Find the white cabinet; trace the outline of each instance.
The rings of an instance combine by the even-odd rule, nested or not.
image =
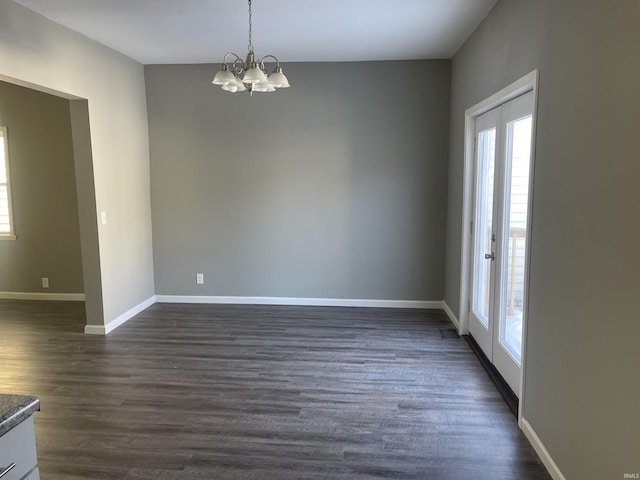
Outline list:
[[[39,474],[37,466],[37,460],[35,439],[34,422],[33,415],[29,417],[0,437],[0,475],[5,471],[7,472],[0,479],[1,480],[39,480]],[[8,471],[5,470],[15,463],[15,466]]]

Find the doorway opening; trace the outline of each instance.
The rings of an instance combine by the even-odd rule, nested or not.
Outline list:
[[[103,314],[95,193],[88,104],[87,100],[0,74],[0,85],[4,85],[4,100],[0,118],[10,125],[7,131],[22,157],[43,159],[44,165],[33,166],[22,160],[12,173],[22,181],[21,192],[14,192],[14,200],[20,200],[19,205],[14,205],[14,214],[20,209],[19,224],[13,241],[4,243],[3,267],[9,274],[0,291],[0,298],[11,300],[84,300],[86,313],[85,324],[91,319],[101,321]],[[19,249],[22,256],[16,254],[8,258],[8,247]],[[28,259],[28,265],[19,264],[23,257]]]

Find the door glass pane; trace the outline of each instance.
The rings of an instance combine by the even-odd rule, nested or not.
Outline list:
[[[6,174],[5,145],[4,136],[0,132],[0,184],[6,184],[7,181]]]
[[[8,194],[6,170],[5,147],[5,140],[1,129],[0,131],[0,234],[8,234],[11,232],[9,214]]]
[[[500,342],[512,355],[517,362],[521,362],[523,307],[525,269],[529,182],[532,123],[532,115],[507,123],[507,150],[506,154],[507,164],[506,193],[504,242],[502,251],[506,253],[506,271],[502,279]]]
[[[491,237],[493,229],[493,201],[494,181],[496,128],[478,133],[477,162],[476,209],[475,207],[476,216],[474,220],[474,252],[472,309],[476,317],[488,328],[489,321],[491,266],[491,260],[485,259],[485,253],[492,253],[492,246]]]

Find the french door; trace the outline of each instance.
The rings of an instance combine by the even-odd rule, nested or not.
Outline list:
[[[527,234],[529,227],[529,201],[534,92],[529,92],[476,117],[475,140],[475,161],[470,282],[469,332],[518,397],[520,396],[522,368],[522,328],[525,321],[524,303],[527,290]]]

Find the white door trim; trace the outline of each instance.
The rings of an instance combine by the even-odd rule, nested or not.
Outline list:
[[[532,91],[534,96],[534,120],[532,128],[531,179],[534,175],[536,127],[538,95],[538,70],[536,69],[501,90],[488,98],[469,108],[465,112],[464,156],[463,179],[463,199],[461,253],[460,292],[459,333],[463,335],[469,334],[469,315],[468,308],[470,297],[470,289],[469,282],[471,255],[471,224],[473,216],[474,142],[476,117],[525,93]],[[526,350],[527,326],[525,321],[523,328],[521,391],[519,399],[518,423],[521,424],[524,409],[526,362]],[[529,215],[531,217],[533,197],[531,185],[529,199]],[[528,311],[528,300],[525,294],[523,305],[525,316]],[[527,230],[527,251],[529,252],[531,229]],[[526,269],[530,272],[530,254],[527,254]]]

